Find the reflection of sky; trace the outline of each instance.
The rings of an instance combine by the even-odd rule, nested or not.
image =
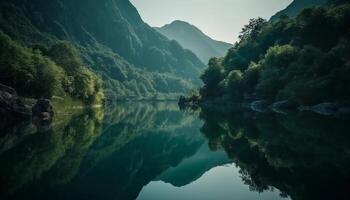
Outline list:
[[[201,177],[204,173],[212,168],[217,166],[221,166],[225,164],[232,163],[232,162],[227,156],[226,152],[222,150],[212,151],[209,148],[208,144],[204,143],[201,148],[197,151],[195,155],[194,155],[189,158],[184,159],[180,164],[175,167],[171,167],[160,175],[156,180],[160,180],[166,183],[170,183],[175,186],[183,186],[189,184],[194,181]]]
[[[144,187],[137,200],[209,200],[235,200],[233,199],[242,200],[277,200],[284,199],[279,196],[279,191],[275,189],[274,192],[269,191],[261,193],[249,190],[249,186],[243,183],[239,174],[239,169],[233,165],[229,165],[213,168],[196,181],[186,186],[178,188],[166,183],[159,181],[150,183]]]
[[[136,6],[144,21],[152,26],[162,26],[176,20],[182,20],[193,24],[214,39],[233,43],[238,37],[238,35],[244,25],[248,23],[249,19],[258,17],[269,18],[273,15],[287,6],[293,0],[210,0],[130,0]]]

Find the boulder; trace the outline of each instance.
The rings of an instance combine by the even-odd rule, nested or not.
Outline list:
[[[7,86],[2,84],[0,84],[0,118],[2,121],[1,126],[0,128],[8,124],[23,120],[30,119],[31,115],[31,113],[30,106],[27,106],[21,101],[16,92],[13,88]]]
[[[36,104],[32,107],[32,114],[33,120],[38,120],[42,122],[51,122],[54,116],[54,113],[52,104],[50,100],[41,98],[42,99],[37,100]]]

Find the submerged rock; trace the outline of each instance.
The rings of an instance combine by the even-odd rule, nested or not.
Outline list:
[[[325,102],[327,103],[323,103],[313,106],[300,106],[299,109],[301,111],[310,111],[314,112],[318,114],[325,115],[333,115],[340,114],[342,109],[336,104],[334,103]]]
[[[298,106],[297,104],[288,100],[283,100],[285,101],[279,101],[274,103],[270,106],[271,110],[277,113],[286,114],[289,112],[296,110]]]
[[[258,100],[260,101],[255,101],[250,104],[250,109],[257,112],[267,112],[269,111],[269,107],[270,103],[268,101],[262,100]]]

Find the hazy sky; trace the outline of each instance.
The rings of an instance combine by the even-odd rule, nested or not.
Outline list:
[[[152,26],[160,27],[175,20],[181,20],[186,21],[198,27],[205,33],[214,39],[225,41],[232,43],[237,40],[240,31],[243,25],[247,24],[250,18],[262,17],[267,19],[277,12],[286,7],[293,0],[130,0],[138,10],[141,16],[145,22]]]

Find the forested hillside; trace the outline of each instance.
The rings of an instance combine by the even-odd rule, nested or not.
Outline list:
[[[25,97],[40,98],[50,98],[55,95],[63,97],[69,96],[82,101],[87,104],[100,103],[104,95],[102,89],[102,83],[101,79],[88,69],[83,63],[78,55],[77,51],[71,43],[64,42],[60,42],[48,48],[38,45],[31,48],[25,47],[11,39],[0,31],[0,79],[0,83],[16,88],[17,92]]]
[[[211,59],[207,68],[201,77],[205,85],[200,91],[201,100],[220,99],[227,102],[236,102],[260,100],[266,100],[272,102],[286,100],[302,105],[313,105],[325,102],[331,102],[345,104],[349,103],[350,99],[349,95],[350,89],[349,81],[350,77],[350,3],[330,3],[325,7],[316,8],[303,10],[296,18],[290,18],[286,16],[275,22],[268,22],[263,19],[253,19],[243,29],[240,36],[240,41],[231,49],[225,57]]]
[[[143,22],[134,6],[127,0],[53,0],[49,1],[39,0],[3,0],[0,4],[0,29],[11,38],[22,45],[31,48],[39,45],[49,49],[63,40],[68,41],[76,48],[84,64],[102,77],[104,87],[120,98],[167,96],[185,92],[194,87],[200,83],[198,77],[203,66],[199,59],[191,52],[182,48],[178,43],[169,40]]]
[[[273,16],[271,18],[272,21],[274,21],[278,20],[280,16],[286,15],[290,17],[294,17],[298,15],[303,9],[308,8],[316,7],[324,5],[329,1],[327,0],[294,0],[287,8],[277,13]]]

